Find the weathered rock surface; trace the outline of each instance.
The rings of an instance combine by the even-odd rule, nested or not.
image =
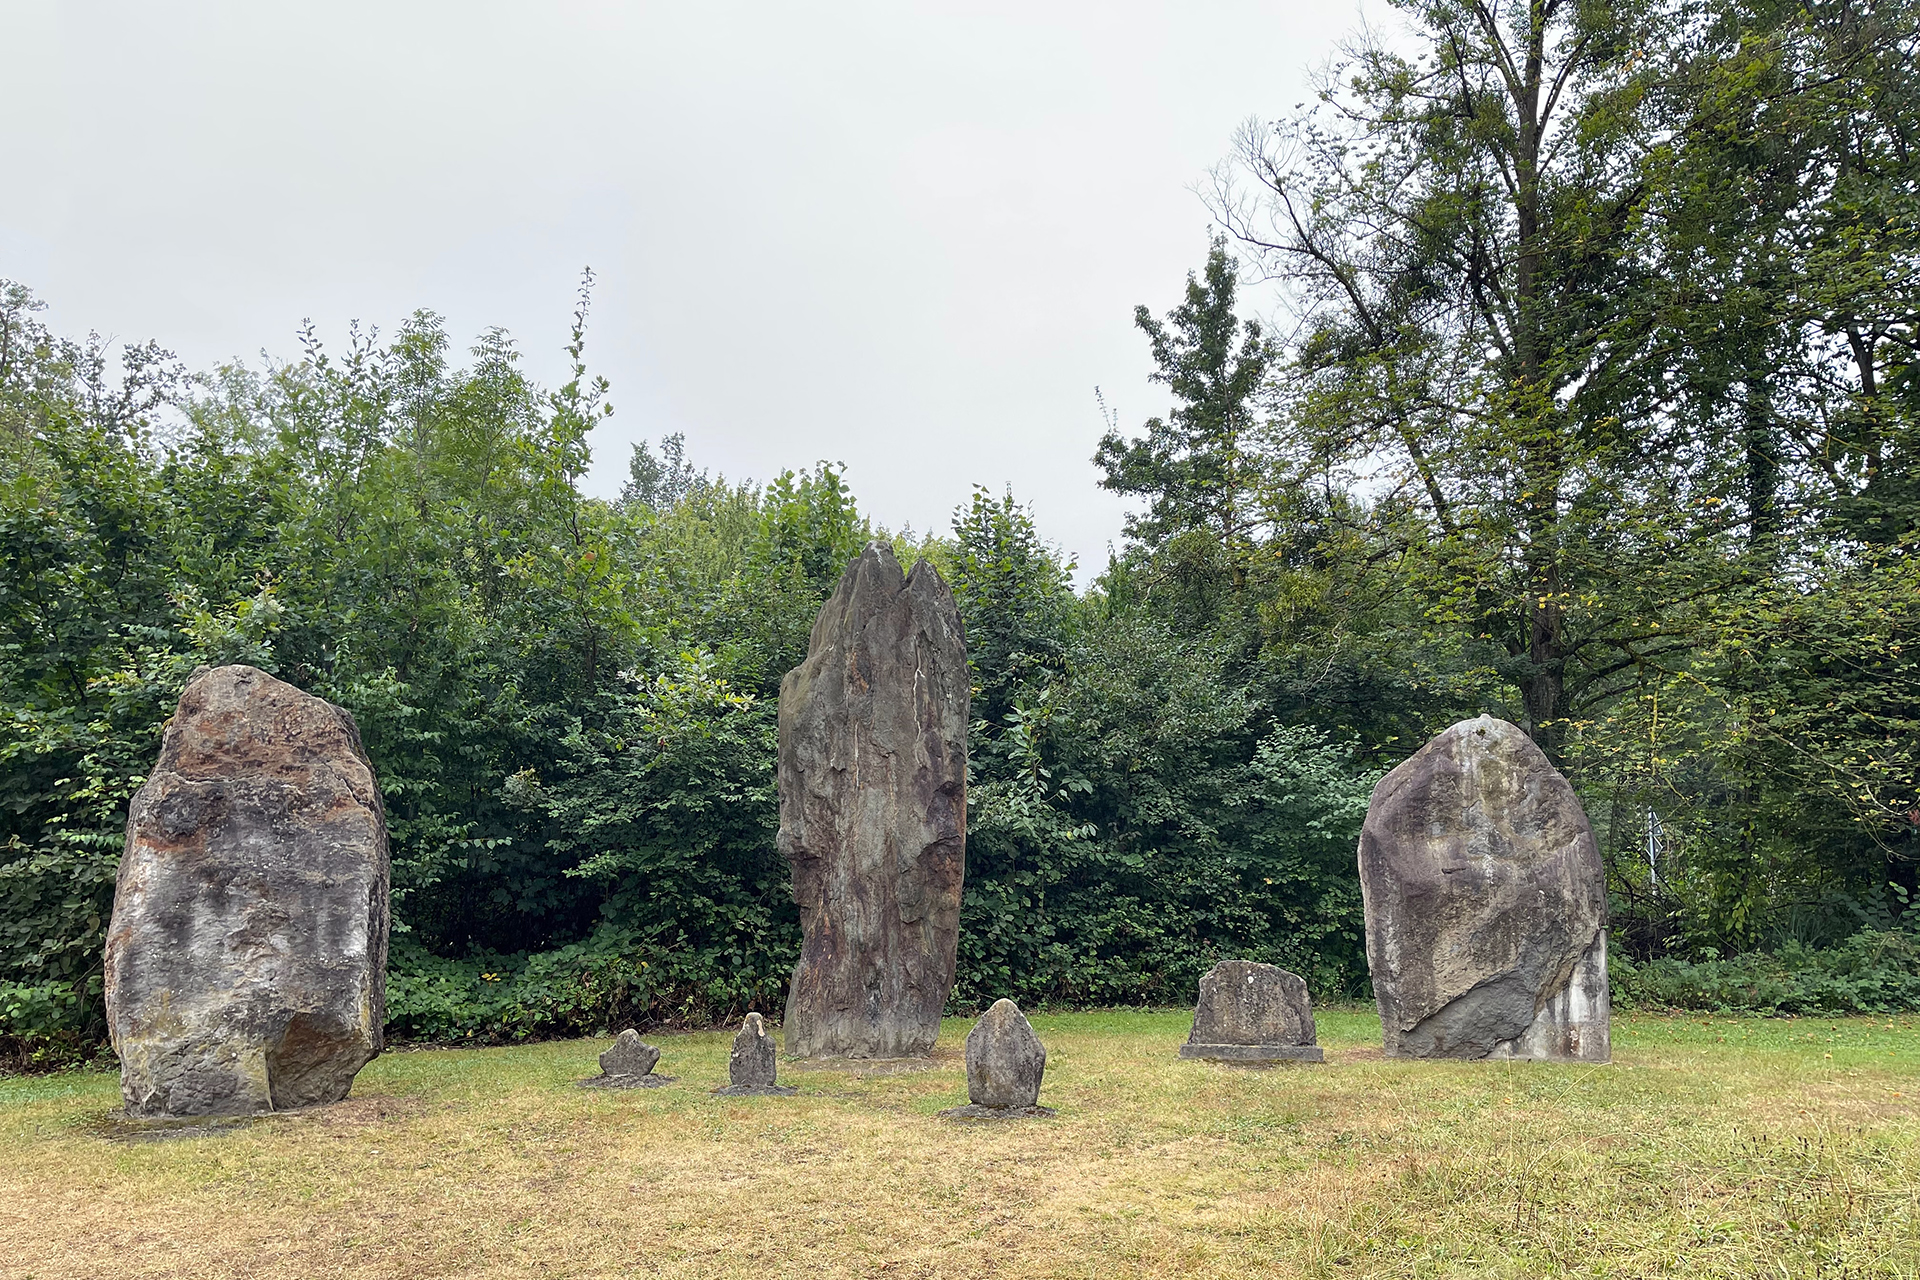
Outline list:
[[[744,1020],[742,1028],[733,1041],[729,1061],[729,1084],[736,1086],[763,1086],[776,1084],[777,1063],[776,1046],[759,1013],[749,1013]]]
[[[652,1072],[660,1057],[660,1050],[642,1040],[636,1030],[630,1028],[621,1032],[611,1047],[598,1056],[602,1073],[611,1076],[645,1076]]]
[[[1275,966],[1242,960],[1221,961],[1201,979],[1193,1030],[1180,1051],[1182,1057],[1231,1062],[1324,1061],[1324,1053],[1317,1045],[1310,1000],[1303,978]]]
[[[637,1031],[630,1028],[621,1032],[611,1047],[598,1056],[602,1074],[579,1082],[582,1086],[613,1089],[660,1087],[673,1081],[673,1077],[654,1075],[654,1068],[661,1054],[659,1049],[642,1041]]]
[[[1359,847],[1369,963],[1382,1019],[1385,1053],[1402,1057],[1517,1057],[1605,1062],[1610,1058],[1604,874],[1591,829],[1574,791],[1524,732],[1508,722],[1485,716],[1450,727],[1382,779],[1373,792]]]
[[[969,675],[961,624],[951,594],[933,566],[922,561],[905,577],[887,546],[872,542],[849,567],[812,629],[807,660],[784,676],[779,712],[780,849],[790,860],[804,941],[790,990],[784,1022],[788,1054],[801,1058],[892,1058],[922,1056],[932,1048],[952,983],[964,866]]]
[[[105,952],[105,998],[129,1116],[237,1115],[337,1101],[345,1097],[358,1070],[381,1050],[389,918],[389,852],[381,795],[350,714],[250,666],[196,671],[165,731],[158,763],[132,802]]]
[[[715,1090],[717,1094],[732,1096],[776,1094],[794,1094],[794,1088],[777,1085],[776,1045],[759,1012],[754,1012],[747,1015],[732,1044],[729,1061],[729,1085]]]
[[[969,1098],[974,1105],[1000,1108],[1036,1106],[1046,1063],[1046,1050],[1016,1003],[1005,998],[997,1000],[972,1028],[964,1042]]]

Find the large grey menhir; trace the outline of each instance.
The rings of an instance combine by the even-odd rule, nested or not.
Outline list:
[[[786,1053],[794,1057],[895,1057],[924,1055],[932,1048],[953,980],[965,858],[967,739],[970,681],[962,627],[951,593],[937,571],[923,559],[905,576],[888,547],[872,542],[847,568],[811,632],[808,657],[782,681],[779,714],[780,849],[790,861],[805,936],[785,1012]]]
[[[1607,904],[1604,870],[1589,822],[1574,791],[1522,729],[1504,720],[1484,716],[1452,726],[1384,777],[1373,792],[1358,851],[1370,970],[1383,1025],[1384,1052],[1395,1057],[1518,1058],[1604,1062],[1610,1058],[1609,996],[1606,970]]]

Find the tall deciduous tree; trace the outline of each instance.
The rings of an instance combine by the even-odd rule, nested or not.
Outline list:
[[[997,733],[1023,693],[1032,692],[1065,666],[1065,651],[1072,627],[1074,562],[1062,559],[1040,534],[1029,510],[1015,500],[1010,489],[997,500],[983,487],[976,487],[970,502],[954,511],[951,585],[966,628],[969,661],[974,670],[973,715]]]
[[[1615,692],[1618,675],[1664,645],[1642,593],[1626,590],[1639,561],[1664,562],[1696,531],[1669,516],[1686,505],[1681,454],[1620,428],[1612,388],[1645,339],[1611,324],[1637,273],[1626,249],[1646,199],[1639,163],[1649,144],[1645,118],[1647,11],[1559,0],[1405,0],[1406,39],[1360,43],[1311,109],[1275,125],[1248,125],[1219,185],[1218,210],[1263,268],[1287,284],[1305,320],[1286,378],[1290,460],[1331,470],[1380,470],[1393,493],[1407,487],[1420,496],[1433,531],[1434,609],[1499,643],[1531,733],[1557,754],[1570,716]]]
[[[1647,105],[1663,139],[1645,167],[1653,193],[1646,254],[1658,267],[1659,320],[1673,335],[1666,374],[1676,402],[1741,470],[1740,500],[1757,542],[1820,525],[1827,534],[1863,544],[1891,545],[1920,527],[1920,249],[1920,7],[1907,0],[1827,0],[1806,4],[1759,0],[1723,0],[1693,15],[1661,91]]]

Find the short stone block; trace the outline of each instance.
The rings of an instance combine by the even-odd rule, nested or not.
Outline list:
[[[1200,980],[1194,1023],[1188,1042],[1180,1048],[1181,1058],[1256,1065],[1280,1062],[1324,1062],[1324,1052],[1318,1047],[1310,1000],[1303,978],[1276,966],[1243,960],[1222,960]]]

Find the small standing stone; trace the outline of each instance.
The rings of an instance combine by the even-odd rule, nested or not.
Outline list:
[[[672,1082],[673,1077],[654,1075],[653,1070],[660,1056],[660,1049],[642,1041],[637,1032],[630,1028],[620,1033],[612,1047],[599,1056],[602,1075],[579,1082],[584,1086],[607,1088],[659,1087]]]
[[[1015,1002],[1004,998],[997,1000],[968,1034],[965,1050],[970,1105],[947,1110],[941,1114],[959,1118],[996,1118],[1055,1114],[1037,1103],[1046,1061],[1046,1050]]]
[[[630,1028],[620,1033],[611,1047],[600,1055],[599,1060],[603,1074],[618,1076],[646,1076],[652,1072],[660,1056],[659,1048],[642,1042],[636,1030]]]
[[[1179,1053],[1184,1058],[1259,1064],[1280,1061],[1324,1061],[1323,1051],[1318,1047],[1309,996],[1303,978],[1275,966],[1242,960],[1218,962],[1201,980],[1193,1030]]]
[[[730,1085],[713,1091],[723,1096],[792,1095],[796,1089],[776,1084],[776,1047],[759,1012],[748,1013],[732,1045],[729,1062]]]

